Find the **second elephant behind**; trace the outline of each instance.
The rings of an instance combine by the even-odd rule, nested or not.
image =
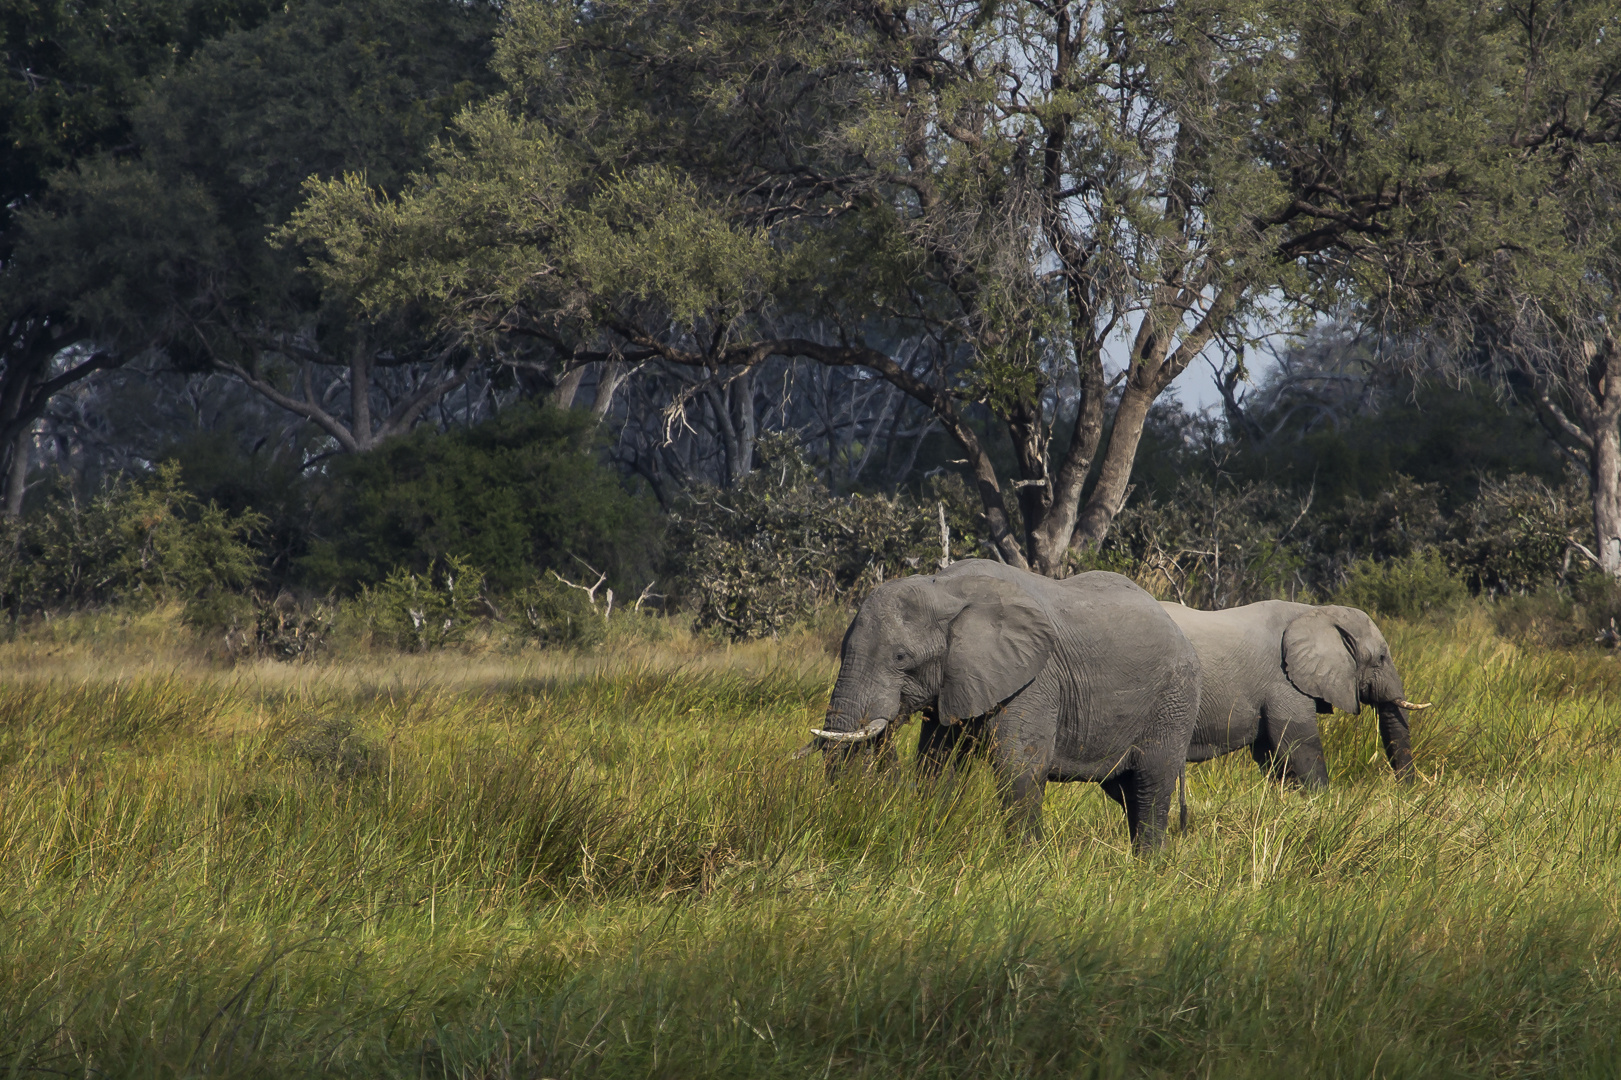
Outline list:
[[[1398,779],[1409,780],[1413,772],[1408,711],[1411,707],[1385,638],[1365,612],[1354,608],[1267,601],[1219,611],[1203,611],[1172,603],[1161,603],[1198,652],[1202,671],[1201,707],[1189,748],[1189,761],[1204,761],[1247,747],[1262,768],[1279,780],[1318,788],[1328,783],[1328,772],[1316,717],[1335,708],[1354,714],[1366,703],[1377,710],[1380,736],[1390,765]]]

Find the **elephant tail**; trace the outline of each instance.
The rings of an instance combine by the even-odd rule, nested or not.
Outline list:
[[[1186,832],[1188,825],[1188,808],[1186,790],[1186,762],[1180,766],[1177,782],[1179,796],[1180,830]]]

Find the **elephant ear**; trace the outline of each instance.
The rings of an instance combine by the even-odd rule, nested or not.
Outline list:
[[[1044,667],[1056,647],[1056,632],[1048,616],[1022,588],[1011,582],[987,576],[966,578],[950,582],[946,589],[967,602],[947,627],[947,644],[939,702],[939,717],[945,723],[985,714],[1026,687]]]
[[[1283,657],[1285,673],[1291,684],[1306,695],[1326,701],[1335,708],[1354,714],[1360,710],[1356,676],[1356,663],[1353,641],[1328,613],[1318,610],[1299,616],[1288,625],[1283,636]]]

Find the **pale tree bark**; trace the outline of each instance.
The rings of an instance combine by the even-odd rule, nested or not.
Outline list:
[[[1584,339],[1574,343],[1558,342],[1541,350],[1517,349],[1515,357],[1519,370],[1532,382],[1533,406],[1546,431],[1583,467],[1589,477],[1595,541],[1591,554],[1604,574],[1621,578],[1621,347],[1612,333],[1598,341]]]
[[[599,422],[604,419],[611,408],[616,392],[629,374],[628,366],[623,360],[613,359],[603,363],[597,383],[592,409],[594,415]]]
[[[752,370],[745,368],[722,383],[711,381],[704,385],[703,392],[719,432],[726,465],[727,486],[737,485],[752,472],[757,426],[754,401],[754,382]]]
[[[7,473],[5,504],[5,516],[15,519],[21,517],[27,484],[26,480],[33,440],[32,427],[25,427],[17,433],[13,446]]]
[[[1600,569],[1611,577],[1621,577],[1621,435],[1612,421],[1608,428],[1598,433],[1594,446],[1591,479],[1595,527]]]
[[[1191,286],[1180,289],[1162,287],[1144,318],[1135,339],[1129,371],[1096,482],[1077,523],[1070,542],[1075,548],[1101,544],[1128,497],[1130,477],[1147,418],[1154,401],[1207,346],[1238,307],[1245,287],[1242,281],[1230,281],[1217,292],[1195,325],[1184,333],[1171,351],[1174,328],[1180,328],[1183,314],[1198,302],[1198,290]]]
[[[552,393],[553,404],[558,408],[567,410],[572,407],[575,398],[586,374],[586,367],[582,365],[574,368],[563,375]]]

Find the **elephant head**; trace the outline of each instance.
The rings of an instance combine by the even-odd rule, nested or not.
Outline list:
[[[983,574],[947,572],[937,576],[899,579],[877,587],[860,606],[841,647],[841,664],[823,728],[812,731],[825,752],[830,778],[836,778],[840,766],[856,746],[885,738],[887,731],[919,710],[932,709],[941,723],[950,724],[987,713],[1026,687],[1046,665],[1057,643],[1052,623],[1040,606],[1015,583]]]
[[[1366,703],[1378,712],[1381,738],[1393,771],[1403,779],[1411,777],[1412,764],[1407,710],[1429,707],[1406,700],[1403,682],[1393,662],[1387,642],[1371,619],[1361,610],[1340,606],[1322,606],[1296,617],[1285,629],[1282,642],[1284,673],[1295,688],[1324,704],[1354,714]]]

